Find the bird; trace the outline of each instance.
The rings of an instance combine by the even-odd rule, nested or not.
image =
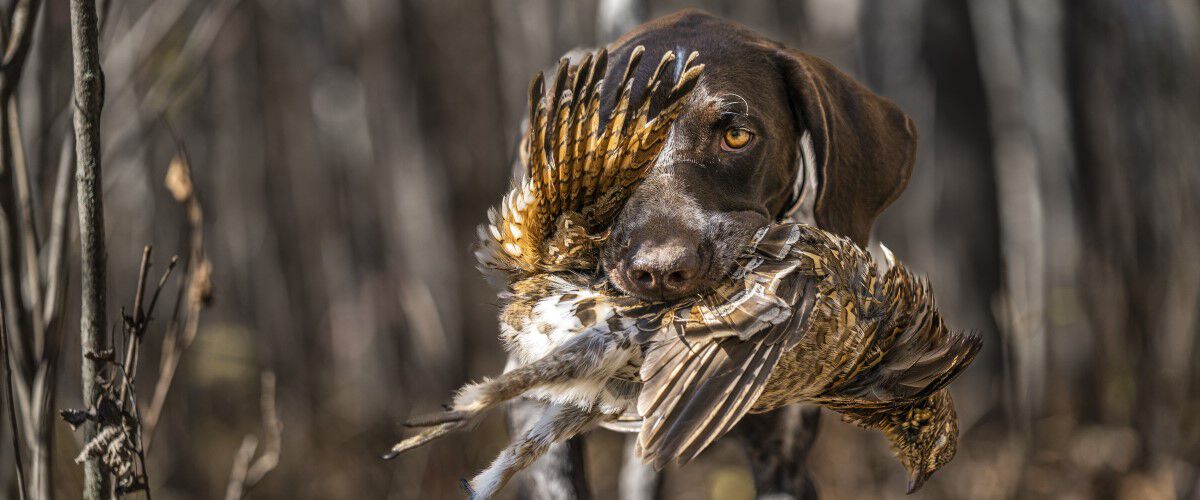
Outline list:
[[[638,412],[644,420],[637,439],[644,459],[660,467],[672,461],[686,464],[748,413],[763,413],[796,403],[815,404],[840,413],[846,421],[884,433],[909,475],[908,492],[917,491],[933,472],[953,459],[957,446],[957,417],[947,387],[973,360],[982,344],[977,335],[950,330],[936,306],[929,283],[914,276],[884,247],[887,270],[881,274],[870,253],[845,238],[805,224],[783,223],[760,229],[726,282],[689,308],[675,309],[672,325],[654,331],[643,345]]]
[[[950,329],[937,309],[930,284],[907,270],[885,246],[883,271],[869,252],[843,237],[808,224],[785,220],[763,227],[748,240],[726,277],[707,292],[673,301],[649,301],[623,293],[606,279],[597,257],[609,226],[664,143],[671,124],[704,70],[691,52],[673,84],[663,70],[677,57],[668,51],[660,59],[641,102],[632,102],[632,75],[645,50],[637,46],[623,71],[618,100],[609,117],[599,117],[599,96],[608,62],[603,50],[575,65],[560,61],[548,91],[540,74],[530,83],[530,125],[522,141],[527,175],[505,195],[480,229],[476,256],[484,275],[501,284],[500,337],[513,362],[504,374],[465,385],[443,411],[410,419],[406,425],[423,430],[393,446],[386,459],[476,423],[484,413],[515,397],[533,397],[549,403],[539,421],[502,451],[488,467],[465,484],[472,498],[489,498],[551,445],[603,424],[637,432],[640,457],[657,468],[689,462],[746,416],[800,403],[816,404],[841,414],[846,421],[883,433],[909,476],[908,492],[918,490],[931,474],[954,458],[958,439],[957,416],[947,387],[973,360],[982,343],[976,334]]]

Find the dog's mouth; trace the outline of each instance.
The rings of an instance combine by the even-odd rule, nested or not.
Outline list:
[[[696,270],[697,277],[675,278],[666,277],[666,281],[674,281],[682,285],[654,287],[643,283],[646,279],[642,278],[643,282],[639,283],[627,260],[622,259],[615,262],[602,264],[605,275],[609,283],[622,293],[652,302],[668,302],[702,295],[710,290],[733,266],[735,262],[719,263],[712,259],[707,259],[702,268]]]
[[[645,244],[609,240],[601,259],[602,270],[609,283],[622,293],[648,301],[666,302],[701,296],[711,290],[730,275],[755,229],[737,230],[735,234],[725,234],[721,239],[703,238],[693,246],[699,261],[695,267],[673,278],[668,270],[658,272],[657,276],[648,279],[635,268],[644,251]],[[655,283],[653,279],[662,279],[663,283]],[[639,251],[630,251],[636,244]]]

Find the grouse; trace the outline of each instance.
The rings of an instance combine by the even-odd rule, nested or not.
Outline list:
[[[617,213],[663,145],[673,120],[704,70],[692,52],[672,84],[664,70],[676,57],[670,51],[662,56],[641,102],[631,102],[632,75],[645,50],[638,46],[624,69],[617,103],[608,117],[598,116],[600,90],[605,79],[606,51],[584,57],[578,65],[561,62],[546,93],[541,74],[530,86],[530,121],[522,146],[527,175],[489,215],[489,223],[480,228],[477,256],[482,270],[502,283],[501,336],[514,361],[503,375],[464,386],[444,412],[410,420],[407,425],[425,429],[393,446],[388,458],[475,423],[484,412],[518,396],[534,397],[550,403],[542,417],[467,485],[473,498],[488,498],[554,444],[600,424],[637,431],[641,457],[655,466],[688,462],[750,412],[765,412],[796,403],[813,403],[840,413],[846,421],[883,432],[910,476],[909,492],[915,491],[935,471],[955,456],[958,420],[947,387],[973,360],[981,345],[978,336],[949,329],[937,309],[929,283],[914,276],[887,251],[887,270],[881,272],[869,253],[846,238],[806,224],[784,221],[762,228],[749,240],[724,280],[700,296],[655,303],[624,294],[609,283],[599,268],[598,252]]]

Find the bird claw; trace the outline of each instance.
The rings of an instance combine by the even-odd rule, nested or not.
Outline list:
[[[446,411],[438,412],[415,417],[403,423],[404,426],[411,428],[424,428],[417,434],[405,439],[394,445],[390,451],[381,457],[386,460],[390,460],[407,451],[425,444],[452,432],[459,430],[471,424],[480,411],[454,410],[448,407]]]
[[[471,486],[469,481],[464,478],[459,478],[460,486],[464,489],[468,496],[469,500],[474,500],[477,498],[476,493]]]
[[[394,445],[391,450],[382,456],[382,459],[387,460],[393,459],[405,452],[425,444],[450,433],[466,427],[470,421],[464,418],[458,420],[425,424],[426,429],[416,435],[412,436],[401,441]]]
[[[475,415],[475,412],[447,409],[447,411],[439,412],[418,416],[410,419],[402,425],[412,428],[419,427],[429,427],[443,424],[452,423],[465,422]]]

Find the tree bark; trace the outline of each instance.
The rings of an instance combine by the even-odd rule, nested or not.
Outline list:
[[[107,349],[106,326],[106,258],[102,195],[102,176],[100,148],[100,116],[103,103],[103,75],[99,64],[98,21],[95,0],[70,0],[70,9],[74,81],[74,127],[76,143],[78,212],[80,220],[81,269],[81,330],[83,399],[87,407],[94,405],[100,390],[98,379],[102,365],[94,355]],[[99,458],[91,458],[84,464],[85,480],[83,498],[96,499],[108,497],[111,486],[108,475],[102,470]],[[89,422],[85,430],[85,439],[90,441],[95,435],[97,426]]]

